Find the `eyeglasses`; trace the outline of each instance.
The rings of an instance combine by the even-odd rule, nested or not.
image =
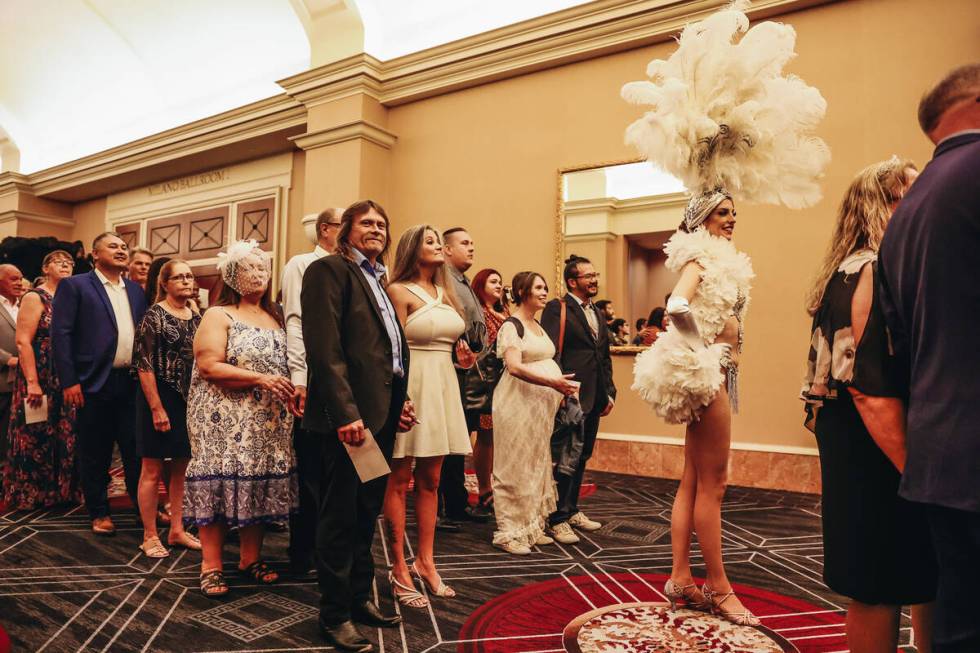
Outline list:
[[[340,227],[342,223],[340,222],[326,222],[322,224],[324,224],[328,226],[336,227]]]
[[[193,282],[195,280],[195,276],[190,273],[179,274],[173,275],[168,278],[168,282],[171,281],[189,281]]]
[[[591,273],[574,277],[575,279],[579,279],[598,280],[600,277],[600,273],[594,273]]]

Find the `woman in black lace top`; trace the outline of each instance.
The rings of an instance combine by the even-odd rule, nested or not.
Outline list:
[[[168,487],[170,495],[172,515],[168,540],[169,544],[198,550],[202,547],[197,539],[183,530],[181,511],[183,500],[185,471],[191,455],[186,424],[186,400],[193,363],[193,340],[201,318],[189,302],[193,292],[194,277],[188,263],[174,258],[160,268],[156,302],[147,310],[137,333],[135,362],[144,399],[137,404],[137,432],[138,454],[143,458],[139,490],[140,512],[144,527],[144,539],[141,549],[150,558],[166,557],[169,553],[160,540],[157,531],[158,489],[164,467],[164,459],[171,459]]]

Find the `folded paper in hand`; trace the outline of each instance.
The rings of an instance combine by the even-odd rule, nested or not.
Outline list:
[[[365,441],[359,446],[344,445],[349,455],[361,482],[367,482],[390,473],[390,468],[370,429],[364,429]]]
[[[25,410],[25,424],[32,424],[47,421],[48,417],[48,403],[47,396],[42,396],[41,402],[38,407],[31,406],[26,399],[24,400]]]

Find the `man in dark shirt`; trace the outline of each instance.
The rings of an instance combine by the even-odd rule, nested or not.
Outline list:
[[[888,226],[879,254],[881,304],[908,391],[907,440],[908,457],[900,488],[902,497],[927,505],[940,571],[936,611],[934,651],[941,653],[980,651],[980,623],[975,606],[980,580],[980,350],[974,340],[980,314],[980,150],[980,63],[955,69],[921,100],[918,119],[925,134],[937,145],[934,156],[902,200]]]

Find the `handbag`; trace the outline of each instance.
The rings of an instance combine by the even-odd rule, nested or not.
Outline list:
[[[551,439],[552,460],[559,473],[566,475],[573,475],[576,469],[584,447],[584,416],[579,399],[573,395],[564,398],[557,411],[555,418]],[[555,361],[560,365],[563,350],[567,313],[567,307],[564,299],[559,299],[561,306],[560,312],[559,335]]]

